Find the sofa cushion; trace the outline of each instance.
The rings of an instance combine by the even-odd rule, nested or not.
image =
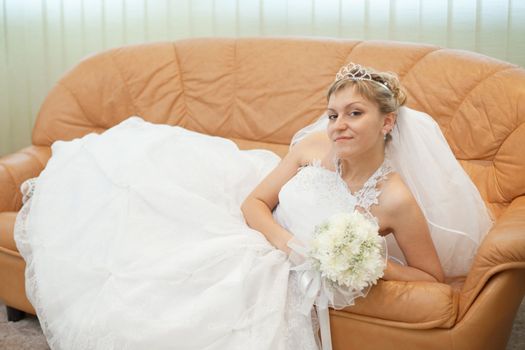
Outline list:
[[[13,236],[14,226],[17,212],[0,212],[0,296],[3,302],[9,306],[35,315],[35,310],[27,299],[25,291],[25,263],[18,251]]]
[[[443,328],[451,328],[455,323],[458,307],[458,293],[455,286],[443,283],[415,281],[409,282],[380,280],[377,285],[372,287],[365,298],[359,298],[355,300],[355,305],[346,308],[341,311],[336,311],[338,316],[361,319],[378,324],[388,324],[396,327],[418,329]],[[454,279],[453,284],[459,282]]]
[[[13,252],[18,252],[14,238],[14,229],[15,221],[17,213],[15,212],[0,212],[0,247],[9,250]]]

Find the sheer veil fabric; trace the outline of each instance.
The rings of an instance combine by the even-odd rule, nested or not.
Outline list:
[[[433,241],[446,276],[458,276],[467,274],[479,245],[493,223],[491,216],[478,190],[456,159],[438,125],[428,114],[405,107],[400,107],[396,123],[391,133],[392,139],[387,145],[385,155],[396,172],[398,172],[411,191],[423,212],[427,221]],[[292,139],[290,147],[311,133],[327,129],[328,118],[324,115],[313,123],[298,131]],[[389,255],[406,265],[406,261],[392,234],[386,236]]]

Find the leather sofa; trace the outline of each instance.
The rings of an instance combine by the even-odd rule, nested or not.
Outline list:
[[[356,305],[340,311],[330,310],[333,343],[334,349],[505,349],[516,312],[525,293],[525,70],[515,65],[465,51],[446,49],[435,46],[397,42],[296,38],[245,38],[241,39],[195,39],[121,47],[88,57],[62,77],[49,93],[42,106],[33,128],[32,145],[0,159],[0,299],[8,306],[10,318],[15,319],[34,310],[26,298],[24,287],[24,264],[13,239],[13,228],[16,215],[21,207],[20,185],[25,180],[39,175],[50,156],[50,145],[57,140],[69,140],[93,132],[101,132],[132,115],[139,115],[152,122],[183,126],[189,129],[230,138],[242,148],[267,148],[283,156],[294,132],[315,119],[323,112],[326,103],[325,92],[339,67],[349,61],[397,73],[408,93],[408,106],[428,113],[437,120],[458,160],[473,180],[496,219],[495,225],[482,243],[468,276],[449,276],[445,283],[380,281],[365,298],[357,300]]]

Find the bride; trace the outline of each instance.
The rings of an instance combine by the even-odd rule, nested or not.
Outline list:
[[[371,214],[379,224],[379,234],[388,237],[389,257],[383,279],[443,281],[445,275],[465,274],[481,238],[490,227],[490,219],[477,190],[457,163],[432,118],[402,106],[406,98],[395,76],[352,64],[342,67],[329,91],[327,113],[315,123],[299,131],[292,140],[290,152],[281,160],[269,150],[240,151],[231,141],[165,125],[155,125],[133,116],[100,135],[92,134],[68,142],[56,141],[52,147],[53,156],[40,176],[23,184],[25,203],[17,218],[14,238],[26,262],[26,288],[51,349],[319,349],[317,317],[313,305],[303,312],[304,294],[293,256],[298,245],[308,244],[314,226],[336,212],[357,210]]]

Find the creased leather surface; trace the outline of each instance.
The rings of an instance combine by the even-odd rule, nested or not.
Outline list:
[[[17,212],[0,212],[0,247],[16,252],[18,252],[14,238],[14,228],[16,216]]]
[[[0,158],[0,213],[6,211],[17,211],[21,208],[22,198],[20,190],[20,186],[25,180],[39,175],[50,157],[50,148],[45,146],[30,146],[15,153]]]

